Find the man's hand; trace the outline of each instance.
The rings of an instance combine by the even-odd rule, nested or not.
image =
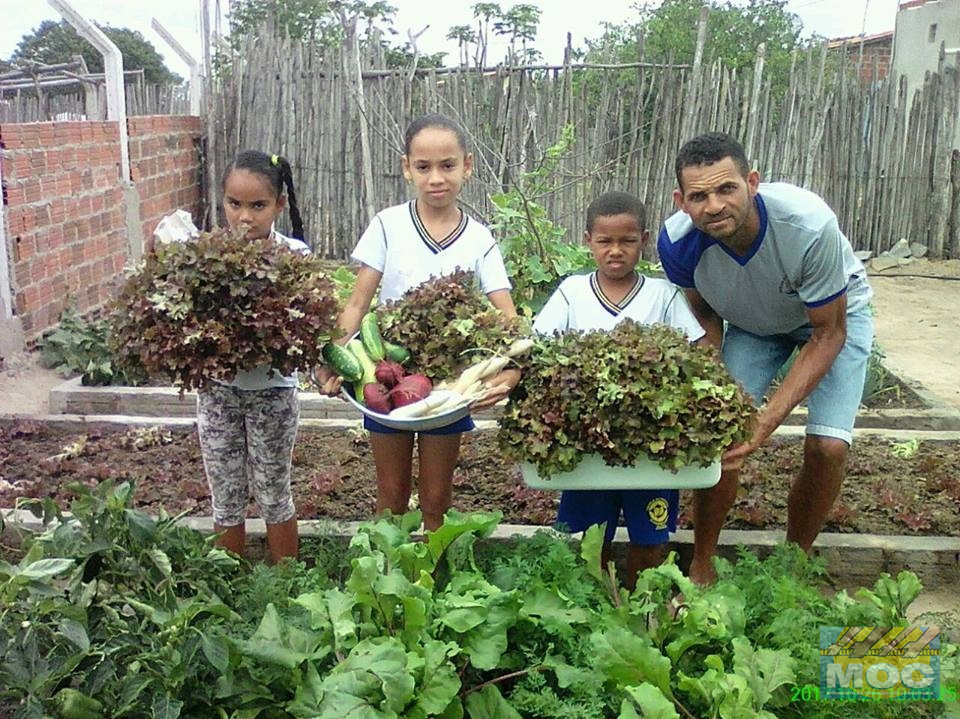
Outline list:
[[[722,455],[721,464],[722,471],[732,471],[741,469],[747,456],[753,453],[759,447],[754,445],[752,440],[747,442],[734,445]]]
[[[342,382],[342,378],[326,366],[318,366],[313,369],[313,374],[312,378],[321,393],[331,397],[338,395]]]
[[[520,379],[521,375],[520,370],[516,369],[508,369],[502,371],[490,380],[488,382],[488,389],[486,393],[470,407],[473,410],[482,410],[493,406],[503,399],[507,397],[516,386]]]
[[[721,471],[731,471],[741,469],[746,458],[764,444],[776,427],[770,427],[769,422],[765,420],[763,411],[759,417],[754,417],[752,424],[752,434],[747,441],[733,445],[721,456]]]

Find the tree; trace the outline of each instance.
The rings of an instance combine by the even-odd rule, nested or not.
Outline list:
[[[518,4],[501,14],[499,19],[494,22],[494,34],[509,36],[508,64],[515,64],[518,60],[527,61],[539,57],[539,52],[526,46],[535,39],[539,23],[541,12],[540,8],[531,4]],[[516,50],[518,40],[520,44],[520,51]]]
[[[458,53],[460,64],[464,67],[469,64],[469,45],[476,44],[478,40],[476,32],[468,25],[457,25],[449,28],[446,39],[451,40],[456,40],[458,43]]]
[[[14,65],[32,62],[51,64],[69,62],[75,54],[82,56],[90,72],[103,72],[104,65],[102,56],[91,44],[82,38],[67,21],[56,22],[48,20],[41,23],[33,33],[24,35],[11,56],[11,61]],[[182,78],[168,70],[161,57],[152,44],[139,32],[125,28],[116,28],[105,25],[99,27],[121,52],[125,70],[143,70],[146,81],[153,84],[175,84],[181,82]]]
[[[360,0],[345,2],[334,0],[237,0],[231,3],[229,18],[230,31],[229,42],[234,49],[238,49],[246,38],[256,36],[267,23],[271,24],[276,30],[292,39],[301,40],[326,48],[334,49],[344,40],[344,33],[339,14],[342,9],[348,16],[356,16],[366,24],[366,36],[371,36],[375,28],[380,34],[396,34],[392,24],[397,9],[383,0],[371,2]]]
[[[786,9],[787,0],[748,0],[736,4],[730,0],[665,0],[655,9],[633,5],[638,11],[637,21],[619,26],[606,25],[601,37],[588,41],[587,59],[628,62],[636,60],[636,39],[641,33],[645,39],[645,59],[652,62],[688,63],[693,62],[700,11],[704,7],[710,8],[703,62],[710,63],[717,60],[734,69],[750,68],[755,61],[757,47],[762,43],[766,45],[765,75],[771,78],[775,88],[783,85],[790,68],[792,53],[807,47],[800,37],[802,24],[798,17]]]
[[[484,67],[486,64],[490,21],[494,18],[499,18],[501,14],[501,9],[498,3],[494,2],[478,2],[471,6],[474,17],[478,22],[478,54],[476,58],[477,67]]]
[[[413,64],[415,53],[410,43],[406,43],[402,46],[392,46],[385,42],[382,42],[384,57],[387,68],[410,68]],[[447,53],[442,51],[434,53],[425,54],[421,52],[416,53],[417,68],[439,68],[444,66],[444,58]]]

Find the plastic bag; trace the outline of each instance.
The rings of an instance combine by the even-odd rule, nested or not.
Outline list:
[[[198,237],[199,231],[193,223],[191,215],[183,210],[178,210],[164,217],[159,223],[153,233],[156,242],[184,242]]]

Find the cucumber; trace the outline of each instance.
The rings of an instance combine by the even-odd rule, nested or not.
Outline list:
[[[367,354],[360,339],[352,339],[347,343],[346,347],[355,357],[358,361],[362,369],[361,376],[355,384],[359,385],[360,391],[358,397],[362,400],[362,386],[369,383],[376,383],[375,368],[375,364]]]
[[[404,347],[397,345],[383,339],[383,344],[386,358],[392,361],[402,365],[410,359],[410,352]]]
[[[363,367],[355,355],[349,349],[329,341],[322,349],[322,356],[329,367],[347,382],[357,382],[363,375]]]
[[[368,357],[375,363],[382,361],[385,356],[385,350],[379,329],[376,316],[374,312],[368,312],[362,319],[360,325],[360,336],[363,347]]]

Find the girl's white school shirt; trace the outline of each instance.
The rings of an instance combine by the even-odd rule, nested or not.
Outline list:
[[[262,365],[253,369],[238,372],[233,381],[220,383],[242,390],[260,390],[279,387],[298,387],[299,380],[296,372],[288,376],[284,376],[272,369],[270,365]],[[310,254],[310,249],[303,241],[285,236],[274,230],[271,236],[275,242],[286,244],[290,249],[306,254]]]
[[[351,256],[354,260],[381,272],[380,302],[399,299],[407,290],[424,282],[430,278],[448,275],[459,269],[473,272],[484,295],[502,289],[510,290],[511,286],[498,245],[487,227],[461,211],[461,222],[447,237],[437,240],[430,236],[417,213],[415,200],[382,210],[376,215],[360,238]]]
[[[609,331],[626,318],[641,324],[665,324],[680,330],[693,342],[704,336],[705,332],[693,314],[682,291],[667,280],[649,277],[639,273],[632,289],[618,302],[610,301],[601,288],[595,271],[589,274],[566,277],[535,318],[533,326],[535,333],[546,334],[567,330],[590,331],[594,330]]]

